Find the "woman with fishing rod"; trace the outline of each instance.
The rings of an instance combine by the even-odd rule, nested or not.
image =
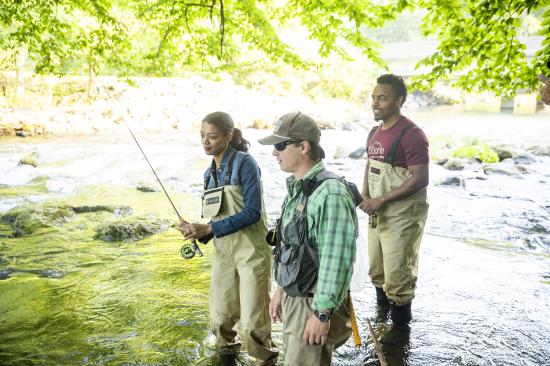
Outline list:
[[[240,318],[242,323],[244,344],[250,356],[262,361],[266,365],[275,364],[278,354],[277,349],[271,339],[271,323],[268,313],[271,266],[271,252],[265,240],[267,231],[266,216],[263,203],[260,171],[256,162],[247,152],[250,143],[242,137],[241,131],[235,127],[230,115],[223,112],[213,112],[204,117],[201,126],[201,140],[205,153],[213,157],[211,165],[204,174],[203,217],[212,218],[208,224],[182,223],[181,230],[186,239],[198,239],[203,242],[205,237],[213,236],[214,255],[212,261],[212,273],[210,299],[210,316],[211,330],[216,337],[216,345],[221,362],[234,360],[240,347],[236,340],[235,325]]]

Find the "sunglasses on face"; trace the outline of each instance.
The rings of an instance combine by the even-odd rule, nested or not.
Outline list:
[[[295,141],[289,140],[291,141],[285,141],[275,144],[274,143],[274,147],[277,151],[281,151],[285,150],[288,145],[294,143],[298,142],[300,141]]]

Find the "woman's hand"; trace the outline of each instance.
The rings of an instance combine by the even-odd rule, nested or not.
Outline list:
[[[189,223],[183,222],[181,223],[180,230],[186,240],[195,240],[206,236],[212,233],[212,229],[210,224]]]

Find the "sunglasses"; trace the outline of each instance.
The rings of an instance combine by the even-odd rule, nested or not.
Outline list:
[[[285,141],[275,144],[274,143],[274,148],[278,151],[284,151],[288,145],[292,144],[293,143],[299,142],[300,141],[295,141],[291,140],[289,141]]]

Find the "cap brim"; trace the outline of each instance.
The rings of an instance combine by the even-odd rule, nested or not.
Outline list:
[[[265,145],[273,145],[282,142],[291,140],[291,138],[289,137],[280,136],[275,134],[272,134],[272,135],[262,138],[258,140],[259,143]]]

